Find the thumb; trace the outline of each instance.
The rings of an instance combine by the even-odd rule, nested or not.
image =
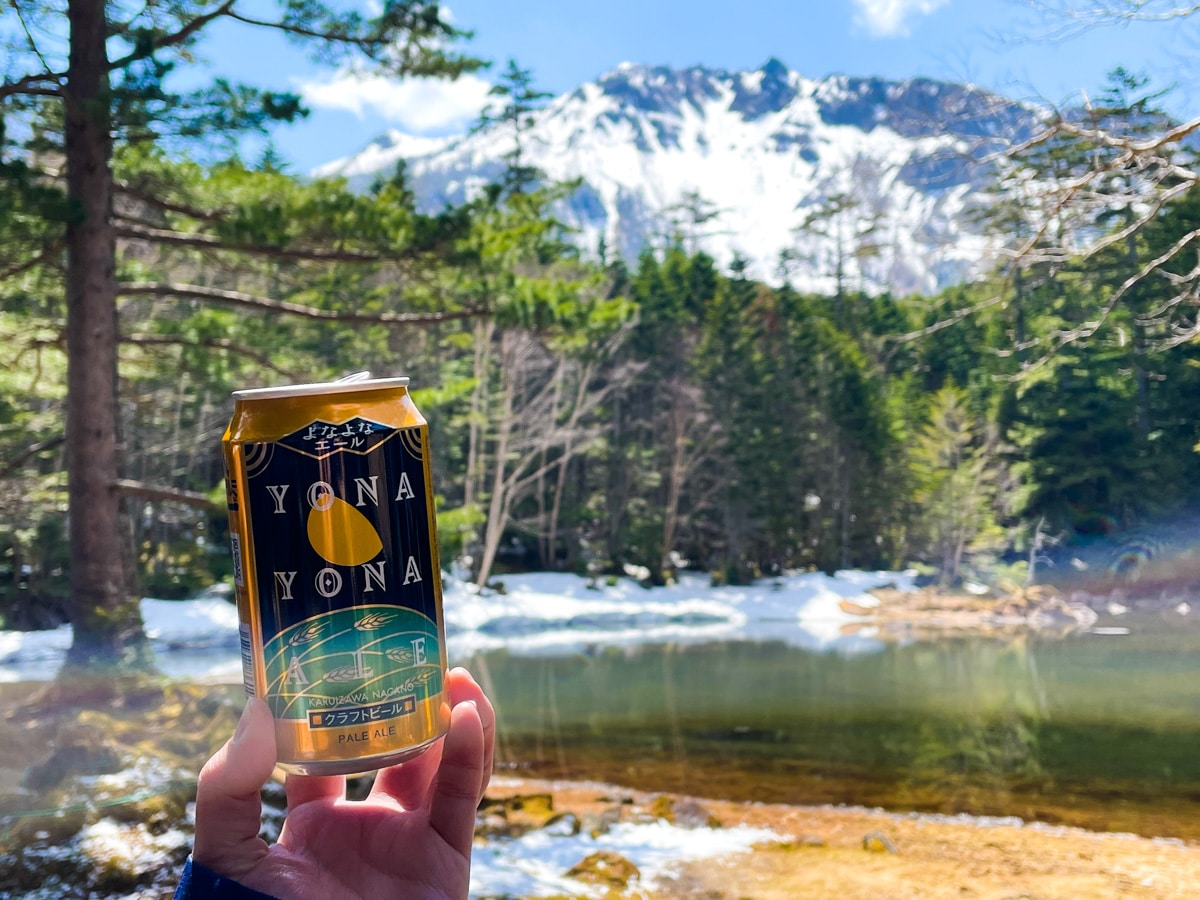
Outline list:
[[[276,752],[273,717],[267,704],[259,698],[249,698],[234,734],[207,762],[199,774],[195,813],[196,822],[193,859],[218,873],[234,879],[240,878],[265,856],[268,845],[258,836],[261,826],[261,789],[271,775],[276,762]]]

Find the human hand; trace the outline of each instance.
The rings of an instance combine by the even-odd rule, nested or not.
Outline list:
[[[378,900],[382,898],[457,900],[468,896],[469,870],[476,811],[491,776],[495,724],[494,710],[481,688],[464,668],[451,669],[446,683],[453,714],[446,738],[418,757],[379,772],[368,798],[359,802],[346,800],[344,776],[287,776],[288,813],[278,841],[270,846],[258,836],[261,825],[261,790],[276,765],[274,726],[269,708],[262,700],[249,700],[234,735],[202,768],[197,791],[193,860],[255,890],[288,900]]]

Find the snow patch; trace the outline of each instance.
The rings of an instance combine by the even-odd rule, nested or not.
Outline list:
[[[747,851],[757,844],[784,841],[786,837],[768,829],[739,826],[727,829],[688,829],[659,821],[645,824],[621,823],[595,838],[588,835],[565,836],[538,829],[512,841],[491,841],[473,849],[470,892],[472,897],[518,896],[523,897],[570,896],[577,897],[604,897],[607,890],[566,877],[565,872],[590,855],[603,850],[618,853],[636,865],[640,873],[637,886],[647,888],[676,871],[682,863]]]
[[[570,574],[534,573],[497,577],[504,591],[480,590],[460,579],[444,577],[444,609],[450,661],[465,659],[475,652],[503,648],[514,654],[543,655],[578,652],[597,645],[626,646],[667,642],[700,642],[718,640],[783,641],[808,650],[855,654],[882,649],[871,628],[846,629],[847,625],[863,623],[862,617],[843,608],[872,608],[878,601],[867,592],[880,586],[912,591],[914,572],[840,571],[831,576],[820,573],[790,573],[745,586],[713,586],[705,575],[686,574],[671,586],[644,588],[629,577],[590,585],[589,580]],[[142,600],[143,617],[159,669],[169,677],[235,682],[241,678],[236,607],[215,590],[206,596],[188,601]],[[31,632],[0,631],[0,682],[53,678],[71,642],[72,630],[67,625],[51,631]]]

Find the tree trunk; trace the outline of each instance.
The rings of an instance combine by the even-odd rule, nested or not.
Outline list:
[[[839,558],[840,562],[839,567],[844,570],[850,568],[850,527],[851,515],[850,511],[852,490],[853,464],[849,453],[838,455],[840,491],[839,501],[840,505],[839,540],[840,549]]]
[[[623,384],[615,393],[611,408],[611,440],[604,456],[605,478],[605,488],[603,496],[604,514],[599,525],[604,551],[603,566],[613,566],[620,560],[624,551],[624,535],[630,482],[633,464],[629,457],[628,448],[632,442],[626,426],[625,405],[626,388]]]
[[[835,285],[835,312],[834,319],[837,329],[844,329],[844,307],[845,303],[844,290],[845,267],[843,241],[840,222],[839,218],[836,246]]]
[[[495,561],[506,523],[510,506],[510,495],[506,478],[510,439],[514,426],[514,416],[516,380],[520,375],[515,364],[516,354],[511,333],[503,333],[501,340],[501,372],[505,382],[502,406],[496,426],[492,487],[483,541],[482,554],[475,582],[479,588],[485,587]]]
[[[592,370],[591,363],[583,365],[577,375],[576,393],[570,417],[567,423],[565,440],[558,466],[554,491],[547,530],[547,542],[550,549],[551,569],[557,570],[556,550],[562,503],[569,466],[572,460],[575,431],[578,425],[580,412],[584,405],[585,393],[592,380]]]
[[[68,195],[79,216],[67,227],[67,374],[66,463],[68,475],[70,586],[68,613],[75,635],[67,659],[67,667],[89,667],[146,661],[147,649],[137,599],[128,594],[121,536],[120,497],[115,485],[118,476],[117,347],[115,240],[111,222],[112,180],[109,166],[110,132],[105,0],[70,0],[68,7],[70,44],[65,103],[65,142]]]
[[[539,556],[541,568],[547,571],[555,570],[555,555],[550,534],[549,513],[546,506],[546,476],[549,466],[549,447],[543,444],[539,453],[539,463],[535,491],[535,500],[537,508],[537,526],[539,538]],[[564,361],[560,359],[555,369],[553,397],[548,421],[549,427],[553,428],[558,419],[564,373],[566,367]]]
[[[495,329],[495,321],[489,318],[486,322],[476,322],[473,367],[475,382],[472,392],[468,424],[468,441],[463,505],[468,508],[477,502],[482,475],[480,459],[481,423],[486,421],[485,400],[487,392],[490,351]]]
[[[674,579],[676,573],[672,557],[679,523],[680,507],[687,467],[686,460],[688,419],[696,416],[696,410],[684,402],[687,388],[674,392],[669,415],[669,427],[667,437],[670,453],[667,469],[667,493],[663,513],[662,547],[659,562],[659,572],[653,574],[654,582],[658,583],[669,577]]]

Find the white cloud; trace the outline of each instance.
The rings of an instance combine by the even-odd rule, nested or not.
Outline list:
[[[423,79],[392,80],[379,75],[343,70],[327,80],[296,80],[296,86],[305,102],[314,108],[349,111],[360,118],[377,117],[411,134],[438,134],[464,128],[476,119],[488,100],[489,83],[471,74],[464,75],[454,81]]]
[[[852,0],[858,11],[854,21],[874,36],[881,37],[906,35],[909,30],[908,24],[911,17],[927,15],[949,2],[949,0]]]

